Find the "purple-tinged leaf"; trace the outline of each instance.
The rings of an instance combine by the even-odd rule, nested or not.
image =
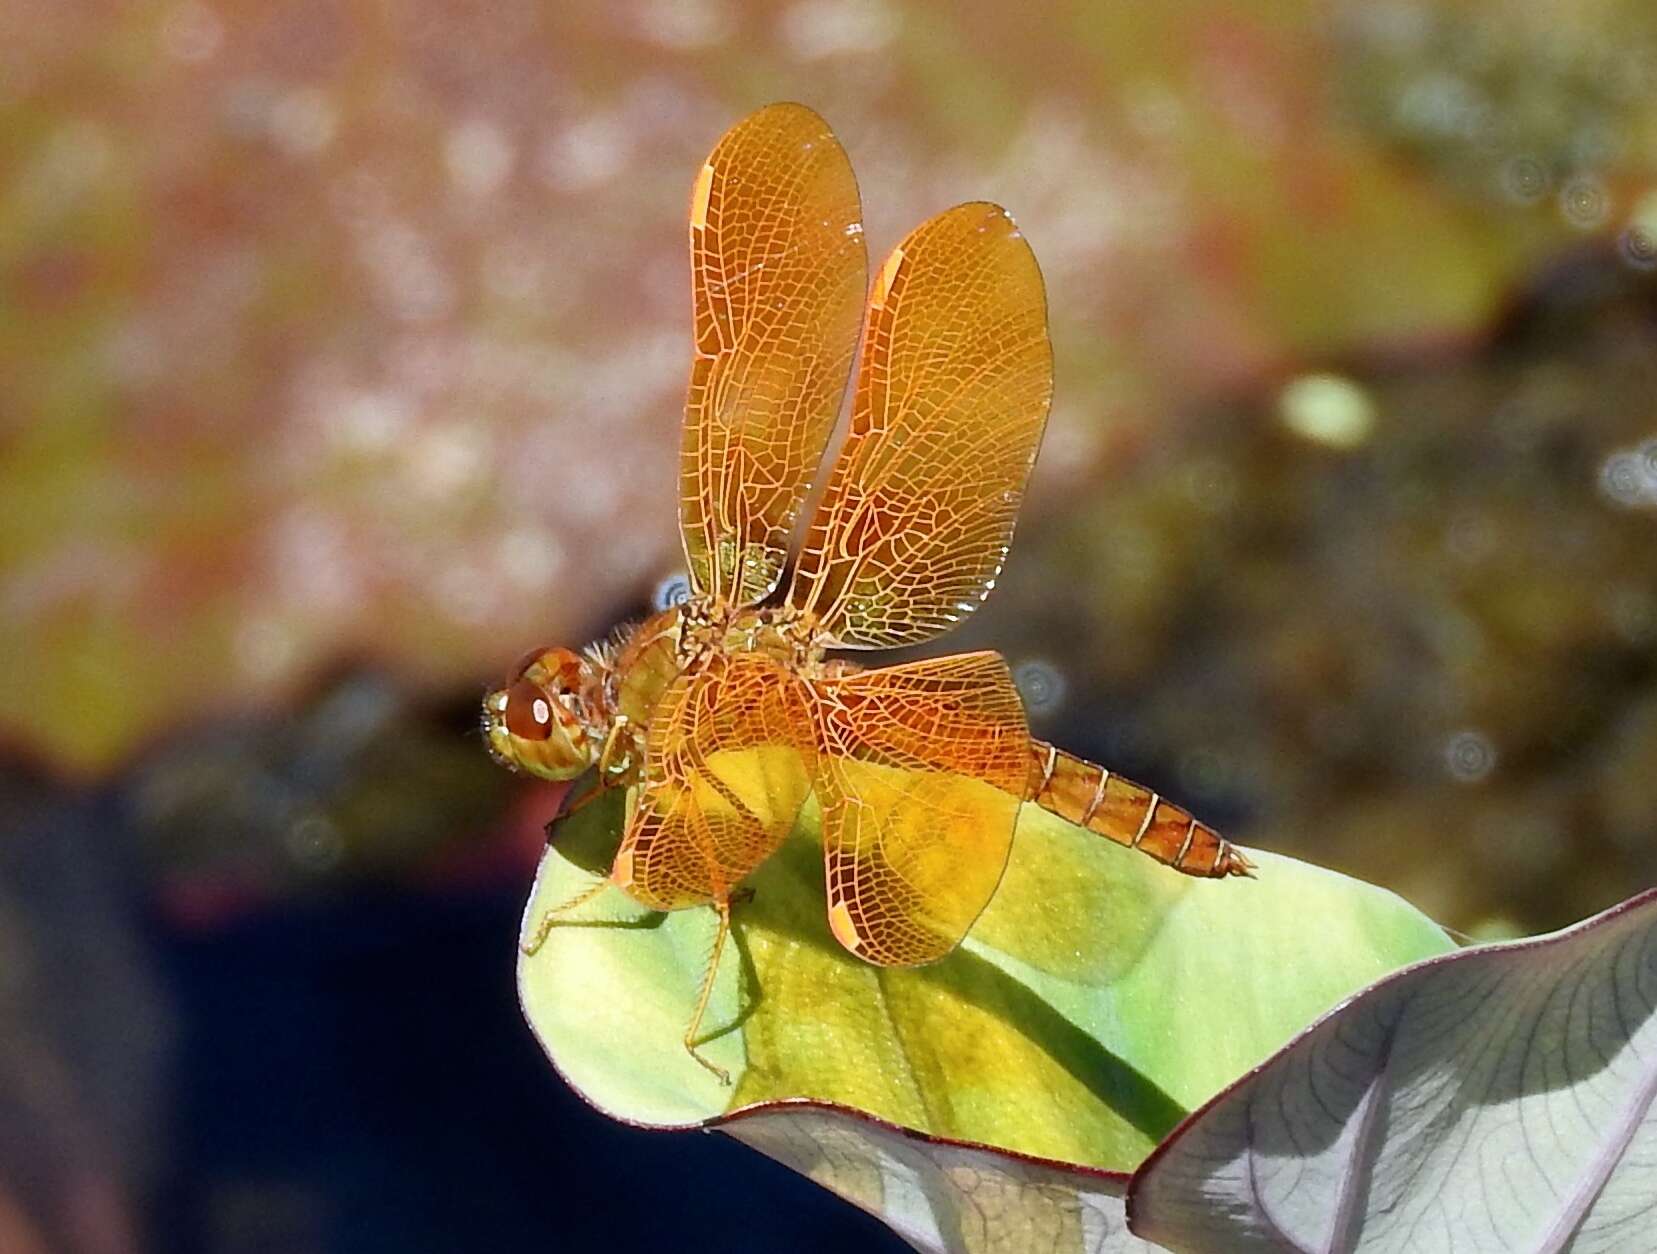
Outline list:
[[[1531,940],[1481,947],[1426,960],[1380,981],[1339,1007],[1184,1122],[1137,1171],[1127,1203],[1135,1232],[1179,1250],[1281,1251],[1625,1251],[1657,1249],[1657,889],[1568,929]]]
[[[1132,1235],[1126,1227],[1123,1199],[1129,1176],[1048,1161],[930,1137],[851,1110],[814,1103],[784,1103],[747,1111],[720,1125],[722,1131],[781,1162],[881,1219],[916,1249],[934,1254],[1019,1254],[1032,1250],[1075,1251],[1079,1254],[1141,1254],[1162,1249]]]

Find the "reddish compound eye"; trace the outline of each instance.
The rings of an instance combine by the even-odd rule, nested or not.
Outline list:
[[[508,671],[506,677],[506,685],[510,687],[521,679],[532,665],[538,661],[545,650],[539,649],[533,649],[523,654]]]
[[[546,740],[550,735],[554,717],[551,701],[536,685],[528,682],[517,682],[508,689],[505,711],[505,722],[508,730],[514,735],[527,740]]]
[[[560,691],[575,691],[582,681],[582,668],[580,656],[572,651],[564,648],[533,649],[524,654],[508,672],[505,683],[509,687],[527,678],[550,685]]]

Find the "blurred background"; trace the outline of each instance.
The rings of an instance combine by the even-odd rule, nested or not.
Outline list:
[[[857,166],[875,255],[924,217],[963,198],[996,198],[1016,213],[1048,276],[1058,397],[1009,568],[986,610],[940,648],[998,647],[1016,664],[1040,734],[1159,788],[1229,834],[1391,886],[1451,927],[1485,938],[1559,927],[1657,882],[1657,9],[1644,0],[1166,0],[1158,4],[904,6],[884,0],[371,3],[366,0],[11,0],[0,12],[0,960],[0,1250],[11,1253],[443,1251],[512,1248],[878,1249],[878,1228],[721,1137],[654,1136],[611,1127],[561,1088],[517,1018],[514,931],[554,795],[494,768],[473,731],[478,695],[528,646],[580,642],[639,612],[676,568],[673,458],[689,348],[685,214],[692,175],[722,129],[770,99],[804,100],[833,123]]]

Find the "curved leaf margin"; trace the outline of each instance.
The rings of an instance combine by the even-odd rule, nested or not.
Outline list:
[[[1183,1121],[1136,1171],[1126,1200],[1133,1232],[1181,1248],[1251,1251],[1318,1250],[1596,1251],[1648,1248],[1657,1202],[1657,888],[1560,932],[1425,959],[1379,980],[1332,1010]]]
[[[789,1167],[878,1218],[918,1250],[934,1254],[1017,1254],[1034,1249],[1081,1254],[1142,1254],[1163,1249],[1129,1233],[1123,1206],[1130,1176],[929,1135],[832,1103],[797,1100],[749,1108],[714,1121],[710,1125]]]

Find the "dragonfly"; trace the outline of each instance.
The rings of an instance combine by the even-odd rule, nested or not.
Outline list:
[[[1043,279],[1030,246],[1007,211],[986,201],[956,205],[915,228],[883,261],[870,287],[858,187],[843,147],[815,111],[787,102],[757,110],[723,135],[694,180],[690,212],[694,347],[681,439],[678,515],[690,586],[687,598],[581,652],[560,647],[531,651],[483,701],[483,734],[495,759],[543,780],[591,779],[587,800],[611,788],[637,789],[609,875],[545,913],[522,947],[530,955],[581,907],[612,887],[653,911],[712,907],[718,927],[683,1046],[727,1085],[730,1077],[696,1048],[743,882],[786,840],[809,793],[820,805],[828,929],[843,948],[870,964],[911,967],[944,958],[962,941],[995,892],[1008,860],[1021,804],[1029,802],[1193,877],[1251,875],[1251,861],[1208,826],[1150,789],[1033,737],[1007,662],[989,650],[867,668],[835,653],[913,646],[936,638],[977,610],[1000,574],[1051,405],[1053,370]],[[836,424],[856,359],[849,424],[781,596],[794,532]]]

